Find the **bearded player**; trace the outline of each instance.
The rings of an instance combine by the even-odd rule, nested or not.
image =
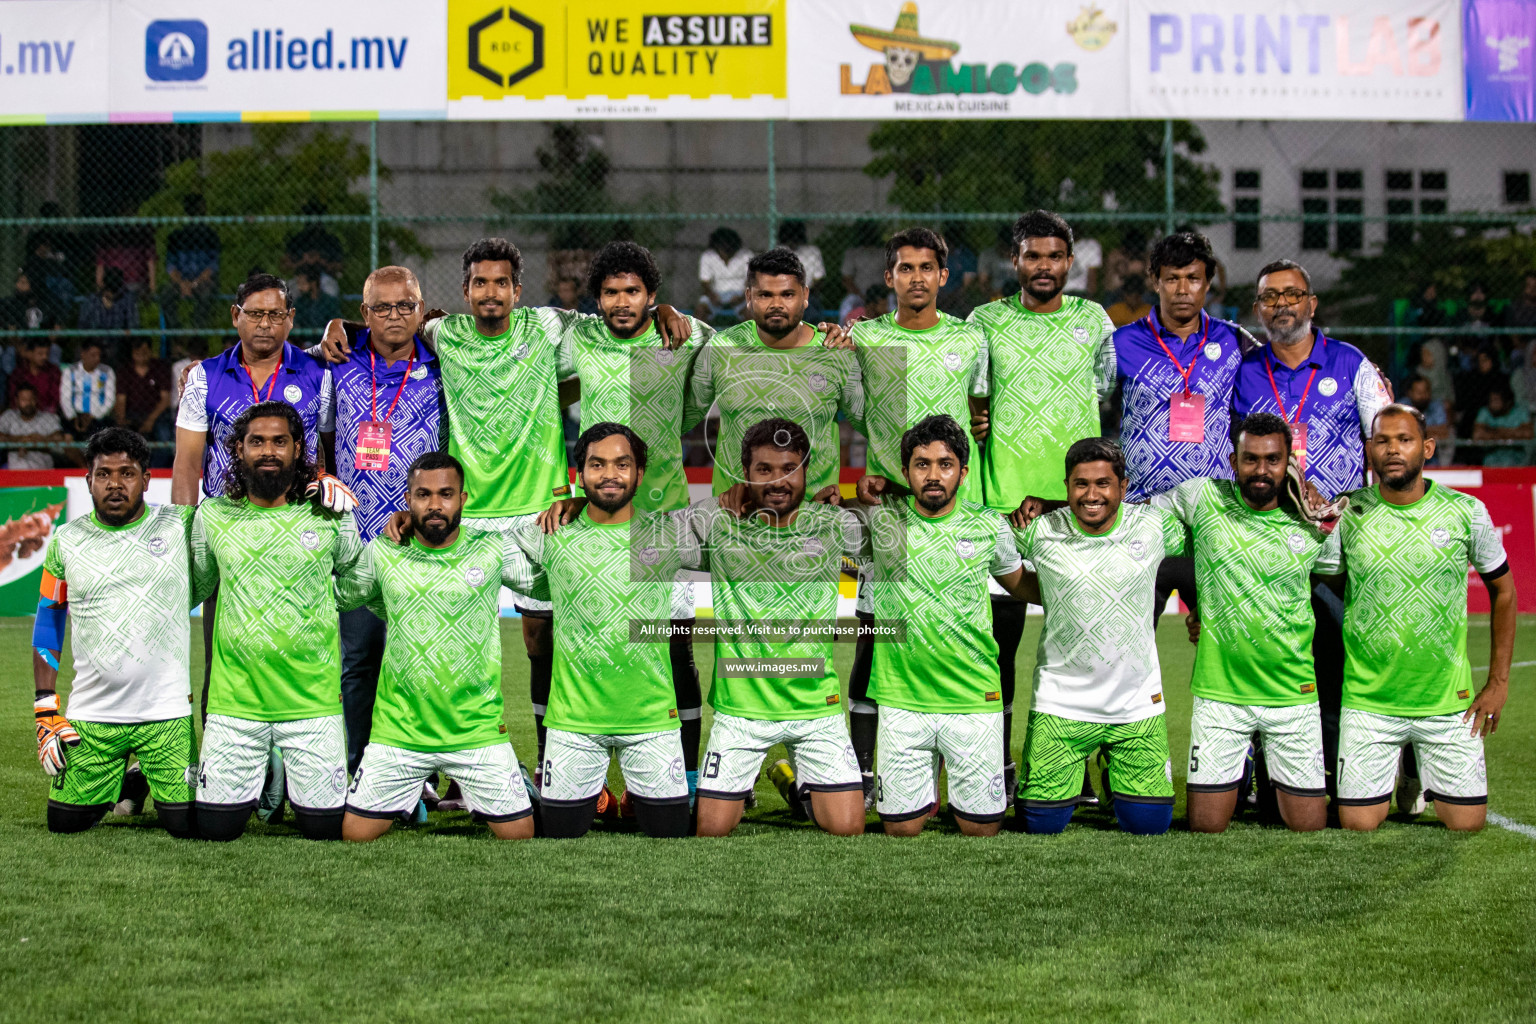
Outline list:
[[[352,841],[369,841],[383,835],[397,818],[414,808],[427,778],[441,770],[457,782],[471,810],[500,839],[524,839],[534,834],[531,802],[503,720],[499,595],[502,584],[528,594],[541,585],[518,546],[499,533],[462,531],[463,469],[455,458],[443,451],[418,457],[407,473],[407,500],[412,537],[406,546],[384,539],[369,543],[359,572],[358,593],[388,625],[371,737],[348,794],[342,837]]]
[[[117,802],[129,755],[136,756],[163,827],[175,837],[194,837],[193,800],[195,745],[190,706],[188,611],[203,595],[193,593],[188,538],[193,509],[179,505],[148,507],[143,500],[149,477],[150,452],[138,433],[113,427],[94,434],[87,447],[86,461],[93,511],[60,527],[49,544],[34,631],[35,706],[40,760],[52,783],[46,819],[51,832],[79,832],[94,826]],[[67,620],[73,619],[72,641],[75,675],[68,702],[69,720],[62,717],[55,689]]]
[[[300,832],[312,839],[340,839],[347,774],[344,730],[340,700],[339,609],[361,604],[346,591],[363,549],[350,513],[336,514],[303,499],[315,471],[306,454],[304,424],[287,403],[265,402],[253,406],[235,420],[229,442],[230,467],[222,495],[200,504],[192,526],[193,565],[199,587],[220,586],[197,803],[198,825],[205,839],[230,840],[241,836],[261,790],[271,749],[282,751],[288,796]]]

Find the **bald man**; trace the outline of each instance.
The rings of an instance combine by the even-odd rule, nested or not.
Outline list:
[[[447,425],[437,358],[416,334],[425,313],[420,287],[411,269],[387,265],[371,272],[364,285],[361,312],[365,327],[347,360],[332,367],[335,391],[334,415],[320,426],[329,464],[357,496],[356,524],[365,543],[378,534],[392,513],[406,508],[407,468],[421,455],[447,447]],[[341,615],[342,672],[341,692],[347,735],[349,772],[356,772],[368,740],[385,638],[385,622],[364,607]]]

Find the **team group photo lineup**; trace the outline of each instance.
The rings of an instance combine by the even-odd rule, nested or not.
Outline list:
[[[1253,281],[1252,331],[1207,310],[1224,257],[1198,229],[1161,233],[1143,256],[1148,300],[1127,318],[1069,287],[1079,253],[1071,216],[1036,208],[1013,221],[1005,261],[1018,286],[957,315],[940,307],[960,275],[944,225],[915,223],[878,239],[883,281],[833,317],[810,300],[822,258],[791,238],[754,255],[717,232],[700,266],[704,293],[664,280],[652,251],[632,240],[603,244],[573,286],[538,306],[530,267],[513,240],[484,236],[463,249],[461,294],[426,294],[410,265],[372,267],[356,310],[290,339],[306,283],[255,272],[233,294],[225,350],[179,367],[168,504],[146,501],[157,456],[139,423],[76,417],[91,508],[49,535],[32,636],[37,756],[49,788],[35,811],[53,833],[80,833],[151,803],[160,829],[187,840],[239,840],[254,816],[318,840],[368,841],[455,811],[500,839],[581,838],[596,826],[663,838],[728,836],[756,806],[759,779],[776,787],[793,819],[836,836],[914,837],[928,828],[1057,835],[1087,815],[1132,835],[1224,831],[1239,814],[1287,831],[1376,830],[1394,806],[1461,832],[1484,828],[1490,799],[1483,743],[1501,725],[1516,637],[1517,594],[1502,532],[1481,500],[1425,476],[1447,434],[1368,357],[1316,324],[1319,299],[1300,253],[1276,250]],[[521,634],[537,748],[514,747],[507,730],[525,714],[522,692],[503,692],[503,614]],[[1190,675],[1162,670],[1155,627],[1176,615],[1195,650]],[[1468,587],[1487,588],[1488,666],[1468,658]],[[1170,749],[1166,695],[1192,693],[1188,748]],[[1035,652],[1019,652],[1030,616],[1042,616]],[[1106,432],[1100,412],[1113,400],[1120,422]]]

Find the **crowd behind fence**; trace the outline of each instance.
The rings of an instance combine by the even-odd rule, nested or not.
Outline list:
[[[584,277],[593,252],[610,239],[634,239],[658,253],[667,301],[723,326],[740,318],[746,259],[774,243],[795,247],[811,272],[814,316],[845,321],[887,311],[882,242],[895,228],[921,222],[941,230],[952,250],[940,307],[956,316],[1019,288],[1008,254],[1008,229],[1018,212],[1038,205],[1063,211],[1079,235],[1069,290],[1101,301],[1118,325],[1146,315],[1154,301],[1146,254],[1157,235],[1185,227],[1209,233],[1223,262],[1210,291],[1209,311],[1254,327],[1252,268],[1271,258],[1292,257],[1315,270],[1322,327],[1361,347],[1387,371],[1400,397],[1421,403],[1442,441],[1441,463],[1526,464],[1536,398],[1536,210],[1529,185],[1536,158],[1530,126],[1412,125],[1425,160],[1362,157],[1332,123],[1307,147],[1289,124],[1280,157],[1251,157],[1252,139],[1219,124],[1136,122],[654,123],[259,125],[61,125],[0,128],[0,255],[16,276],[0,284],[0,443],[12,468],[78,460],[78,442],[106,421],[141,429],[168,463],[181,368],[231,343],[229,308],[236,285],[257,269],[283,275],[295,296],[294,338],[311,340],[329,318],[354,311],[369,268],[398,261],[419,271],[429,305],[460,308],[458,254],[474,236],[506,234],[527,256],[522,302],[595,311]],[[859,463],[860,441],[846,436],[848,461]],[[1117,410],[1105,408],[1105,430],[1117,430]],[[708,461],[697,437],[687,458]]]

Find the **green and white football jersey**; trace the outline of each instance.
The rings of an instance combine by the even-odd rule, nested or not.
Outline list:
[[[685,519],[703,550],[703,568],[710,571],[716,627],[729,627],[733,635],[715,638],[715,675],[709,699],[713,709],[739,718],[778,721],[816,718],[841,713],[840,682],[834,666],[835,641],[831,638],[793,642],[773,642],[747,633],[752,626],[833,625],[837,622],[838,589],[843,555],[858,560],[863,546],[861,520],[848,509],[807,501],[785,527],[775,527],[755,515],[743,519],[720,510],[714,498],[695,503],[679,517]],[[771,659],[823,659],[822,675],[799,677],[732,677],[721,673],[726,658],[757,661]]]
[[[493,338],[480,335],[470,314],[454,314],[429,323],[423,333],[435,345],[449,421],[449,451],[465,466],[466,518],[508,517],[543,511],[555,500],[570,495],[563,431],[558,403],[559,348],[565,331],[583,315],[549,308],[514,308],[507,332]]]
[[[1029,312],[1016,294],[975,308],[968,321],[982,329],[988,341],[990,431],[981,461],[981,478],[986,505],[1005,512],[1013,511],[1027,495],[1056,500],[1066,500],[1064,459],[1067,448],[1078,439],[1101,436],[1098,402],[1113,393],[1116,382],[1116,361],[1112,338],[1114,328],[1103,308],[1093,301],[1064,294],[1060,310],[1047,314]]]
[[[885,499],[878,507],[861,509],[867,530],[863,554],[871,563],[868,574],[875,628],[897,628],[905,633],[899,642],[876,635],[869,695],[877,703],[916,712],[949,713],[986,713],[1002,711],[997,644],[993,637],[989,578],[1009,574],[1020,564],[1007,523],[999,513],[973,502],[957,502],[950,512],[936,519],[918,513],[910,497]]]
[[[1172,513],[1146,505],[1122,504],[1107,534],[1086,535],[1068,507],[1037,518],[1023,531],[1013,531],[1027,570],[1037,573],[1045,616],[1037,651],[1031,710],[1087,723],[1124,724],[1164,713],[1159,661],[1153,624],[1155,578],[1160,561],[1184,552],[1185,528]]]
[[[777,416],[794,421],[804,429],[812,445],[807,472],[807,495],[839,482],[840,452],[837,415],[840,411],[862,431],[863,391],[857,360],[851,351],[823,346],[819,337],[803,347],[785,350],[770,348],[760,340],[755,323],[748,321],[719,332],[697,353],[683,431],[702,421],[713,404],[719,403],[720,419],[714,445],[713,493],[718,495],[742,480],[741,443],[747,429],[764,419]]]
[[[514,540],[501,533],[461,530],[456,540],[445,548],[427,548],[417,540],[403,546],[381,536],[368,545],[358,567],[358,588],[370,608],[387,622],[386,640],[373,715],[372,741],[416,751],[457,751],[506,742],[501,686],[502,658],[499,593],[502,585],[531,596],[542,581]]]
[[[339,612],[362,604],[355,568],[364,550],[351,514],[336,516],[307,502],[267,508],[219,496],[198,505],[191,533],[194,572],[198,588],[206,592],[218,585],[218,599],[214,625],[208,713],[262,722],[282,722],[340,714]]]
[[[1481,501],[1428,480],[1424,496],[1410,506],[1397,506],[1382,500],[1377,486],[1355,490],[1338,527],[1347,576],[1344,633],[1346,653],[1342,707],[1386,715],[1423,718],[1464,711],[1472,699],[1471,669],[1466,649],[1468,564],[1486,576],[1507,563],[1500,535]]]
[[[1312,650],[1315,622],[1310,599],[1312,573],[1333,574],[1341,571],[1337,530],[1326,536],[1290,507],[1258,512],[1248,505],[1233,480],[1192,479],[1150,499],[1153,506],[1171,511],[1192,530],[1201,627],[1190,687],[1196,696],[1232,704],[1280,707],[1317,702]]]
[[[534,522],[520,525],[511,534],[532,563],[546,575],[553,608],[554,654],[552,685],[545,718],[547,728],[586,734],[633,734],[671,729],[679,727],[670,666],[670,648],[666,634],[643,631],[670,627],[674,579],[680,569],[698,569],[701,555],[691,533],[677,518],[655,513],[637,513],[628,523],[596,524],[589,517],[588,510],[553,534],[545,536]]]
[[[681,437],[688,376],[692,372],[697,354],[714,331],[701,321],[691,320],[694,330],[688,342],[676,350],[668,350],[653,320],[648,329],[630,340],[613,337],[601,317],[589,317],[572,326],[561,348],[560,380],[575,376],[580,378],[580,430],[584,432],[598,422],[615,422],[631,427],[646,443],[649,457],[644,479],[634,498],[636,508],[642,511],[673,511],[687,506],[690,497],[682,463]]]
[[[191,506],[147,506],[141,517],[117,528],[100,522],[94,512],[61,525],[50,541],[44,564],[46,574],[63,584],[71,628],[71,647],[75,672],[66,709],[70,719],[121,725],[185,717],[190,711],[188,611],[207,595],[193,593],[188,537],[194,510]]]
[[[930,415],[947,414],[968,431],[970,422],[969,397],[988,394],[988,345],[983,331],[971,324],[939,311],[939,321],[934,327],[919,331],[898,326],[894,313],[854,324],[852,335],[863,381],[865,401],[863,420],[869,444],[867,461],[868,471],[902,484],[901,439],[906,430]],[[973,448],[970,472],[958,492],[960,500],[982,502],[981,478]]]

